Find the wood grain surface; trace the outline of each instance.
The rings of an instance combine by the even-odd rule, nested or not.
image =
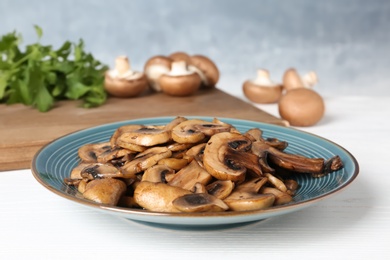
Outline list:
[[[105,104],[97,108],[87,109],[80,107],[80,103],[76,101],[59,101],[54,108],[48,112],[42,113],[32,108],[21,105],[0,105],[0,171],[29,168],[34,155],[41,147],[57,138],[75,131],[103,124],[139,118],[166,116],[207,116],[237,118],[282,125],[287,125],[284,121],[256,108],[249,104],[218,89],[199,91],[195,96],[185,97],[174,97],[159,93],[146,93],[140,97],[128,99],[109,98]]]

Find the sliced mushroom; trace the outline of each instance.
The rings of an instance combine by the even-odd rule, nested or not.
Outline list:
[[[182,169],[183,168],[188,165],[188,160],[186,159],[174,158],[170,157],[172,158],[167,158],[161,159],[158,163],[158,164],[165,165],[170,168],[176,171],[178,171]]]
[[[124,182],[118,179],[110,178],[106,178],[102,179],[98,179],[90,181],[86,186],[85,191],[83,195],[86,199],[91,200],[95,202],[103,204],[112,205],[112,206],[117,205],[119,200],[122,195],[126,190],[127,186]]]
[[[159,92],[161,91],[161,87],[158,83],[158,79],[164,74],[169,72],[171,68],[172,59],[169,58],[164,56],[159,55],[153,57],[148,60],[144,66],[144,71],[150,86],[155,91]]]
[[[218,68],[214,62],[209,58],[203,55],[193,55],[190,60],[189,67],[189,69],[196,72],[200,77],[202,81],[202,85],[207,88],[210,88],[215,87],[219,80],[220,73]]]
[[[245,178],[247,170],[248,168],[260,177],[262,174],[259,159],[256,155],[250,152],[251,142],[248,138],[243,135],[229,132],[223,132],[213,135],[210,139],[207,144],[204,151],[203,162],[205,168],[214,178],[221,180],[231,180],[235,182],[242,182]]]
[[[212,177],[209,173],[198,164],[196,160],[192,160],[187,166],[183,168],[175,174],[173,178],[168,182],[169,185],[184,188],[182,189],[192,190],[192,189],[196,183],[201,183],[205,185],[209,183],[211,181]]]
[[[80,175],[84,178],[91,180],[95,179],[106,178],[121,177],[123,176],[119,170],[111,164],[93,163],[89,164],[81,170]]]
[[[194,193],[208,193],[207,189],[205,185],[201,183],[195,183],[195,184],[192,189],[191,192]]]
[[[107,92],[111,95],[117,97],[133,97],[138,95],[142,93],[147,88],[148,84],[147,79],[144,73],[136,71],[131,70],[130,64],[128,58],[125,56],[118,56],[115,61],[116,64],[115,69],[109,70],[105,73],[105,77],[104,86]]]
[[[267,70],[259,69],[257,72],[257,77],[253,80],[248,80],[244,82],[243,87],[243,91],[245,96],[251,101],[257,103],[276,103],[280,98],[282,94],[283,88],[282,84],[273,82],[270,78],[269,72]]]
[[[264,187],[261,189],[261,193],[264,194],[271,194],[275,196],[275,200],[273,204],[274,205],[283,205],[293,201],[293,199],[291,195],[276,188],[268,187]]]
[[[175,173],[175,171],[171,168],[165,165],[161,165],[157,164],[157,165],[152,166],[145,170],[142,176],[142,181],[157,182],[167,183],[167,176],[169,179],[169,175],[174,175]]]
[[[161,144],[167,143],[171,137],[170,132],[162,128],[154,126],[145,126],[138,129],[135,129],[131,131],[127,131],[118,137],[117,142],[120,142],[122,146],[124,142],[140,146],[144,146],[149,147]]]
[[[164,212],[181,212],[171,203],[176,199],[184,195],[192,193],[190,191],[163,183],[154,183],[146,181],[141,181],[136,187],[134,191],[134,199],[137,204],[146,209],[151,211]]]
[[[343,164],[339,156],[335,156],[327,160],[323,158],[311,158],[296,154],[292,154],[281,151],[262,142],[254,142],[252,145],[252,150],[256,150],[257,152],[266,151],[268,155],[268,159],[270,162],[283,169],[298,173],[308,173],[315,177],[320,177],[328,174],[331,172],[336,171],[342,168]]]
[[[287,192],[287,188],[283,181],[279,179],[273,175],[268,173],[263,174],[268,178],[268,182],[271,183],[274,187],[283,192]]]
[[[197,73],[194,72],[187,69],[187,64],[183,61],[177,61],[172,63],[172,66],[170,71],[162,75],[158,78],[158,82],[163,92],[169,95],[176,96],[188,96],[194,94],[199,88],[201,84],[201,80]]]
[[[223,201],[213,196],[206,193],[193,193],[182,196],[178,198],[173,201],[173,206],[177,208],[180,212],[219,212],[228,210],[230,208]]]
[[[224,202],[228,205],[231,210],[238,211],[259,210],[266,209],[272,206],[275,200],[275,196],[272,194],[261,194],[246,192],[242,191],[244,192],[237,193],[233,193],[225,199],[224,198]]]
[[[172,133],[172,139],[179,143],[197,143],[203,140],[207,136],[211,136],[216,133],[223,132],[228,132],[232,127],[231,125],[215,123],[212,123],[204,120],[196,119],[190,119],[179,124],[173,128]]]
[[[105,143],[87,144],[86,144],[82,146],[78,149],[78,155],[83,162],[90,163],[96,162],[98,161],[98,157],[105,152],[111,150],[111,146],[109,142],[103,142]]]
[[[224,181],[220,180],[217,180],[207,185],[206,187],[208,194],[212,195],[215,197],[220,199],[224,199],[230,195],[233,190],[235,186],[235,183],[229,180]]]
[[[164,147],[152,147],[139,154],[132,160],[127,162],[127,163],[120,168],[124,178],[135,178],[137,174],[158,163],[159,160],[170,157],[172,153],[168,148]]]

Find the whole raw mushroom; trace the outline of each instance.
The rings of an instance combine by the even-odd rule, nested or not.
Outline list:
[[[105,77],[104,86],[106,91],[112,96],[125,98],[138,96],[147,89],[148,84],[147,79],[144,73],[136,71],[131,70],[130,63],[126,56],[118,56],[115,61],[115,68],[106,72]]]

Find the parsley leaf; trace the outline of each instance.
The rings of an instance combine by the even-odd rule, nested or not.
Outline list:
[[[60,48],[55,49],[50,45],[46,46],[39,43],[39,41],[43,35],[43,31],[39,26],[35,25],[35,31],[38,37],[38,42],[30,45],[26,46],[24,51],[20,51],[21,36],[14,31],[1,37],[0,44],[0,103],[13,104],[20,103],[37,108],[40,112],[45,112],[53,108],[56,101],[67,99],[78,100],[82,100],[85,108],[95,107],[102,104],[106,101],[107,95],[104,89],[104,72],[109,68],[94,58],[92,54],[86,52],[83,40],[76,43],[65,41]]]

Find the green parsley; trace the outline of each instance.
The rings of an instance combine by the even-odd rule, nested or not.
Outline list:
[[[39,26],[35,26],[35,30],[38,37],[38,42],[33,44],[27,45],[24,52],[20,48],[21,40],[21,36],[14,32],[2,36],[0,43],[0,103],[13,104],[20,103],[37,108],[40,112],[45,112],[53,108],[56,101],[68,99],[75,100],[82,100],[83,106],[87,108],[99,106],[106,101],[107,96],[104,86],[104,72],[109,68],[97,60],[89,53],[86,53],[84,49],[84,43],[81,38],[78,43],[73,43],[66,41],[59,49],[55,50],[51,45],[47,46],[41,45],[39,42],[43,34],[42,30]]]

